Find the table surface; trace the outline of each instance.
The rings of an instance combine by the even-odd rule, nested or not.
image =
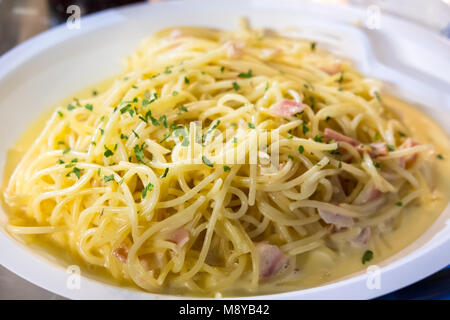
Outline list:
[[[49,1],[43,0],[0,0],[0,55],[20,43],[60,22],[49,7]],[[450,299],[450,266],[421,281],[395,292],[379,298],[381,299]],[[0,265],[0,299],[51,299],[58,300],[64,298],[34,285],[16,275]],[[420,16],[425,20],[419,21],[427,25],[432,28],[442,28],[444,23],[448,23],[448,21],[440,22],[439,16],[428,17],[420,12]],[[349,1],[343,0],[340,2],[363,3],[368,3],[372,1],[358,0]],[[410,11],[409,18],[414,19],[415,11]],[[413,2],[417,4],[419,2],[415,0],[408,2],[409,6]],[[397,0],[401,4],[405,0]],[[381,2],[375,0],[371,2]],[[415,6],[410,6],[410,9]]]

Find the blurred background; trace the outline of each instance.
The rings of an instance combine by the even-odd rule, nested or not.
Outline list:
[[[0,0],[0,55],[33,36],[53,27],[66,22],[69,16],[66,9],[71,5],[78,5],[81,10],[81,16],[119,6],[142,2],[176,1],[177,0]],[[384,12],[394,15],[421,25],[436,32],[440,36],[450,41],[450,0],[315,0],[290,0],[296,1],[300,4],[305,1],[340,4],[366,8],[371,5],[377,5]],[[443,270],[415,284],[380,298],[381,299],[450,299],[450,266]],[[22,279],[0,265],[0,299],[64,299]],[[246,1],[259,1],[257,0],[241,0]],[[450,60],[450,50],[448,54]]]

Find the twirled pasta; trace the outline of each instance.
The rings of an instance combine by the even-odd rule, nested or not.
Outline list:
[[[145,40],[136,52],[128,58],[126,72],[115,80],[107,90],[56,109],[9,179],[4,195],[6,204],[15,210],[8,227],[10,233],[48,237],[59,246],[68,249],[85,263],[107,269],[115,278],[125,280],[151,292],[217,295],[248,294],[285,291],[303,287],[305,259],[314,260],[312,252],[322,254],[318,269],[342,255],[346,248],[355,247],[359,258],[368,248],[377,253],[374,238],[383,236],[409,203],[430,201],[432,190],[421,169],[429,165],[424,155],[434,148],[430,144],[417,144],[400,119],[388,112],[379,95],[379,82],[363,78],[351,65],[319,49],[315,43],[277,35],[263,30],[252,30],[243,22],[237,33],[190,27],[166,29]],[[201,147],[201,160],[188,161],[197,147]],[[196,132],[193,122],[204,128]],[[225,134],[225,143],[216,137]],[[269,163],[277,155],[279,163]],[[257,154],[250,152],[256,145]]]

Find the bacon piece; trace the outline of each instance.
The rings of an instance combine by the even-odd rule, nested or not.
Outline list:
[[[153,253],[145,254],[141,256],[139,256],[139,260],[141,264],[146,271],[157,269],[159,269],[164,265],[163,262],[163,258],[164,254],[160,252],[156,252],[158,253]]]
[[[242,57],[244,45],[242,42],[234,41],[227,41],[224,45],[226,49],[226,54],[228,58],[230,58],[237,59]]]
[[[359,146],[361,143],[357,140],[344,135],[332,129],[326,128],[325,127],[324,134],[325,138],[332,140],[334,140],[340,142],[345,142],[355,147]]]
[[[337,63],[332,63],[334,64],[324,65],[319,67],[320,69],[330,75],[333,75],[338,73],[341,72],[342,68],[341,64]]]
[[[261,242],[255,244],[258,254],[259,260],[259,278],[267,278],[279,272],[283,267],[287,266],[288,259],[278,246],[269,244],[265,242]]]
[[[385,142],[373,142],[375,143],[365,144],[361,144],[357,147],[364,152],[368,152],[372,158],[378,157],[379,156],[383,156],[388,154],[388,150],[387,146]]]
[[[176,243],[179,247],[183,247],[189,240],[189,231],[184,228],[179,228],[175,230],[174,230],[170,236],[167,240]]]
[[[283,99],[279,104],[275,105],[270,108],[270,112],[275,115],[282,117],[289,117],[294,115],[304,110],[306,106],[293,100],[285,99]]]
[[[375,200],[379,198],[382,194],[379,190],[372,186],[371,187],[365,188],[363,189],[357,197],[354,202],[354,204],[361,205]]]
[[[370,239],[371,235],[371,231],[370,227],[364,227],[361,231],[351,242],[353,245],[358,247],[361,246],[366,245]]]
[[[344,227],[349,227],[353,226],[354,222],[352,218],[321,209],[317,209],[320,216],[326,223],[335,225],[339,228]]]
[[[112,254],[119,260],[123,263],[127,263],[128,253],[129,248],[128,247],[125,243],[121,243],[119,247],[112,251]]]
[[[331,175],[330,180],[334,188],[333,197],[332,195],[332,200],[338,203],[342,202],[345,200],[346,196],[346,194],[341,182],[341,178],[338,176],[332,176]]]
[[[403,157],[399,159],[399,163],[400,167],[405,168],[406,168],[412,165],[417,159],[417,154],[413,154],[413,155],[407,157]],[[415,141],[410,138],[407,138],[399,147],[400,150],[410,148],[419,145],[419,143]]]

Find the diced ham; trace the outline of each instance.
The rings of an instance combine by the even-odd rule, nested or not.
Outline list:
[[[367,244],[370,239],[371,235],[371,231],[370,227],[364,227],[361,231],[351,242],[353,245],[358,247],[361,246],[367,245]]]
[[[279,272],[283,267],[287,266],[288,259],[287,259],[286,255],[282,252],[278,246],[269,244],[265,242],[255,243],[259,259],[259,276],[261,279],[270,277]]]
[[[306,106],[293,100],[285,99],[284,98],[281,102],[276,105],[274,105],[270,108],[270,112],[275,115],[282,117],[290,117],[304,110]]]
[[[341,182],[341,178],[338,176],[332,176],[331,175],[330,180],[334,188],[334,190],[332,198],[333,201],[339,203],[344,201],[346,197],[346,194]]]
[[[382,194],[379,190],[374,187],[372,188],[371,188],[368,194],[368,202],[378,199],[381,195]]]
[[[336,225],[338,228],[343,227],[349,227],[353,226],[354,222],[352,218],[331,212],[326,210],[321,209],[317,209],[320,216],[326,223]]]
[[[324,134],[325,138],[339,142],[345,142],[355,147],[359,146],[361,143],[357,140],[342,134],[332,129],[326,128],[325,127]]]
[[[417,154],[415,154],[407,157],[403,157],[399,159],[399,163],[400,167],[405,168],[411,166],[417,159]],[[407,138],[399,147],[400,151],[401,150],[413,147],[418,145],[420,144],[410,138]]]
[[[178,29],[175,29],[170,33],[169,38],[171,40],[175,40],[180,38],[184,35],[182,31]]]
[[[226,49],[226,54],[228,58],[230,58],[237,59],[242,57],[244,45],[242,42],[234,41],[227,41],[224,45]]]
[[[141,256],[139,256],[139,260],[144,269],[147,271],[161,268],[163,265],[163,258],[164,254],[159,252],[157,253],[153,253],[145,254]]]
[[[342,134],[332,129],[325,128],[324,133],[325,138],[339,142],[346,142],[364,152],[368,152],[371,157],[374,158],[379,156],[383,156],[388,154],[388,150],[387,146],[385,142],[375,142],[368,144],[363,144],[357,140]]]
[[[341,72],[342,69],[341,64],[337,63],[332,63],[334,64],[323,65],[319,67],[320,69],[330,75],[333,75],[338,73]]]
[[[269,49],[268,48],[261,50],[260,57],[260,58],[264,60],[269,60],[281,54],[282,50],[277,48],[275,49]]]
[[[388,154],[388,150],[387,146],[385,142],[373,142],[375,143],[365,144],[361,144],[357,147],[361,150],[369,153],[372,158],[378,157],[379,156],[383,156]]]
[[[379,198],[382,194],[379,190],[372,186],[368,188],[363,189],[356,199],[355,199],[354,203],[358,205],[366,204],[367,203],[375,200]]]
[[[127,262],[128,254],[128,250],[129,250],[125,243],[121,243],[121,244],[119,247],[112,251],[112,254],[119,260],[123,263],[125,263]]]
[[[167,240],[176,243],[179,247],[183,247],[189,240],[189,231],[184,228],[179,228],[175,230],[171,233],[171,234]]]

